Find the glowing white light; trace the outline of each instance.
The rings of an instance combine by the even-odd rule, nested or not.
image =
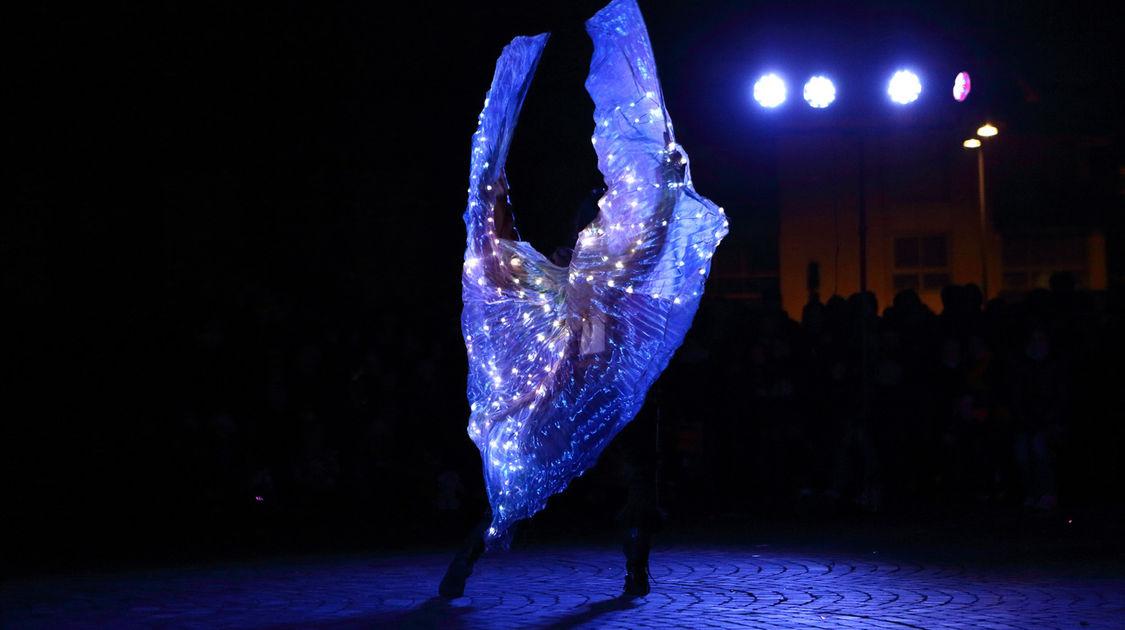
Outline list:
[[[836,90],[834,84],[827,78],[823,76],[813,76],[806,82],[803,92],[803,97],[809,105],[815,108],[823,108],[828,106],[835,100],[836,94]]]
[[[975,138],[971,138],[963,141],[963,146],[967,148],[977,148],[981,146],[981,141]]]
[[[763,76],[754,84],[753,91],[753,97],[762,107],[773,108],[779,106],[785,101],[787,91],[784,81],[778,76],[772,73]]]
[[[894,102],[901,104],[908,104],[915,101],[919,96],[922,89],[921,82],[917,75],[908,70],[900,70],[895,73],[889,82],[887,93]]]
[[[977,134],[982,137],[991,137],[997,135],[998,129],[990,124],[986,124],[977,130]]]
[[[970,92],[971,86],[970,75],[966,72],[961,72],[956,76],[953,91],[953,97],[959,102],[964,101]]]

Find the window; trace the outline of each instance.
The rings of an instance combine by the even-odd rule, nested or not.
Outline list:
[[[948,251],[948,236],[944,234],[931,234],[927,235],[895,237],[893,245],[893,266],[892,283],[895,293],[905,290],[924,291],[939,291],[951,282]]]
[[[1045,288],[1049,286],[1050,278],[1054,273],[1063,272],[1070,273],[1081,286],[1084,282],[1086,273],[1086,240],[1081,237],[1037,237],[1005,240],[1003,254],[1004,273],[1003,278],[1003,289],[1010,291],[1024,291],[1036,288]]]

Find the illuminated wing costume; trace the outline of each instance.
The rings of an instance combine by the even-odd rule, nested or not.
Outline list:
[[[599,202],[599,216],[581,232],[569,268],[554,265],[528,243],[498,237],[494,209],[505,189],[503,167],[518,114],[548,35],[516,38],[501,52],[473,141],[468,206],[464,215],[468,240],[463,270],[463,333],[469,357],[470,437],[480,449],[493,518],[486,540],[495,545],[514,522],[531,516],[598,460],[600,453],[641,408],[646,393],[681,344],[695,314],[713,253],[728,229],[723,210],[693,190],[685,153],[675,142],[657,76],[646,29],[635,0],[615,0],[586,23],[595,49],[586,87],[596,106],[594,144],[608,190]]]

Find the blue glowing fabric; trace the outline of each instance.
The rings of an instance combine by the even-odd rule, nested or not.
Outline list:
[[[596,106],[594,144],[607,186],[597,218],[581,232],[569,268],[556,266],[527,243],[498,237],[493,210],[506,188],[503,167],[518,114],[548,35],[516,38],[503,50],[473,138],[468,206],[464,215],[468,238],[463,271],[463,332],[469,359],[468,398],[472,406],[468,434],[480,450],[494,520],[486,537],[490,545],[503,544],[509,526],[542,510],[548,499],[593,465],[606,446],[640,410],[646,393],[681,344],[696,312],[713,253],[728,229],[723,210],[693,190],[684,149],[676,144],[659,85],[646,28],[634,0],[615,0],[586,23],[595,48],[586,87]]]

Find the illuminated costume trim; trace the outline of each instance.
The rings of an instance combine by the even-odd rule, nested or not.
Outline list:
[[[635,0],[615,0],[586,23],[595,49],[586,87],[596,106],[593,142],[607,187],[597,218],[581,232],[569,267],[558,267],[527,243],[501,238],[496,211],[507,189],[503,168],[518,115],[548,35],[515,38],[502,52],[473,138],[468,206],[463,216],[468,233],[463,274],[462,328],[469,359],[468,397],[471,407],[468,434],[480,450],[493,519],[486,539],[495,545],[513,523],[537,513],[552,496],[593,465],[606,446],[640,410],[646,393],[680,346],[696,312],[713,253],[728,229],[723,210],[693,190],[686,153],[675,141],[658,80],[647,32]]]

